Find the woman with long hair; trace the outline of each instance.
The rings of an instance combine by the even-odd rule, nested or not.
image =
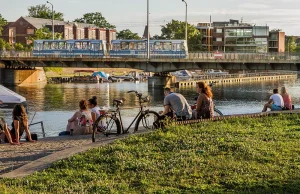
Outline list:
[[[197,104],[196,109],[194,113],[195,114],[194,118],[201,119],[209,118],[213,118],[214,116],[214,107],[212,99],[213,95],[211,91],[211,88],[204,82],[198,82],[197,85],[196,90],[199,95],[197,99]]]
[[[73,135],[81,135],[88,134],[92,133],[92,126],[93,122],[92,118],[91,113],[88,108],[88,104],[87,100],[81,100],[79,103],[79,111],[76,111],[72,117],[68,120],[68,124],[66,130],[66,131],[70,131],[70,134]]]
[[[282,87],[281,90],[281,95],[283,99],[284,103],[284,108],[287,110],[292,110],[292,102],[291,97],[287,92],[285,87]]]
[[[6,135],[5,140],[6,143],[9,143],[20,144],[20,139],[24,132],[25,131],[29,141],[31,142],[35,142],[35,140],[32,140],[31,134],[29,130],[28,123],[28,117],[26,113],[26,111],[23,105],[19,104],[18,104],[14,107],[12,115],[13,119],[12,128],[13,129],[9,130],[10,138],[9,135]]]

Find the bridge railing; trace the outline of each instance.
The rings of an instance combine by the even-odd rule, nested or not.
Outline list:
[[[185,56],[185,54],[171,55],[164,55],[159,52],[151,52],[150,58],[153,59],[176,58],[196,59],[203,60],[236,61],[234,60],[249,61],[280,61],[284,60],[289,61],[300,61],[300,53],[232,53],[228,52],[226,53],[206,52],[189,52],[188,56]],[[10,51],[0,51],[0,58],[8,58],[12,57],[17,58],[36,57],[37,58],[104,58],[102,57],[109,58],[133,58],[146,59],[147,57],[146,53],[142,52],[137,55],[133,54],[125,54],[103,55],[103,53],[95,53],[89,52],[81,54],[74,52],[68,52],[46,53],[36,53],[34,56],[32,52],[16,51],[12,50]]]
[[[247,61],[252,60],[266,60],[270,61],[287,60],[291,60],[295,61],[296,60],[300,60],[300,53],[223,53],[205,52],[190,52],[188,58],[191,59],[213,60],[243,60]]]

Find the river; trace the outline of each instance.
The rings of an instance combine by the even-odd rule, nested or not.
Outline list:
[[[57,136],[59,132],[64,130],[68,120],[78,108],[78,102],[82,99],[88,99],[94,96],[98,96],[98,104],[102,106],[111,107],[113,98],[127,98],[123,106],[124,110],[122,114],[125,121],[123,125],[127,126],[137,113],[138,109],[138,101],[134,94],[128,94],[127,90],[136,90],[146,95],[150,95],[152,100],[148,107],[157,111],[162,110],[163,94],[163,89],[156,89],[148,88],[147,83],[143,82],[139,83],[125,82],[122,83],[82,84],[73,83],[59,84],[48,84],[43,86],[21,87],[7,87],[27,98],[29,105],[29,122],[34,117],[33,122],[43,121],[45,126],[46,136]],[[296,107],[300,107],[300,79],[296,80],[281,80],[258,82],[231,84],[218,84],[213,87],[214,101],[217,108],[225,115],[231,114],[252,113],[261,112],[263,105],[267,102],[269,97],[272,93],[273,88],[278,88],[284,85],[292,97],[293,103]],[[195,103],[194,99],[197,94],[194,87],[187,87],[185,88],[175,89],[175,91],[183,94],[191,104]],[[0,116],[3,116],[10,124],[11,120],[11,110],[0,109]],[[40,133],[41,131],[41,126],[32,126],[30,131]]]

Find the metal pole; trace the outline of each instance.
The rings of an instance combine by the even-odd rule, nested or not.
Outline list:
[[[149,61],[150,57],[150,38],[149,23],[149,0],[147,0],[147,58]]]
[[[188,28],[187,17],[187,2],[184,0],[181,1],[184,2],[186,6],[185,20],[185,25],[186,23],[185,30],[185,38],[187,44],[188,41],[187,32]]]
[[[52,8],[52,40],[54,40],[54,15],[53,4],[48,1],[47,2],[47,3],[51,4]]]

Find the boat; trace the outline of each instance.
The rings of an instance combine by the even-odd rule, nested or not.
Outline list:
[[[11,109],[17,104],[22,104],[26,109],[27,111],[27,103],[26,98],[5,87],[2,85],[0,85],[0,108],[3,109]]]
[[[203,72],[206,74],[213,75],[222,75],[227,74],[229,73],[221,70],[207,69],[209,70]]]

